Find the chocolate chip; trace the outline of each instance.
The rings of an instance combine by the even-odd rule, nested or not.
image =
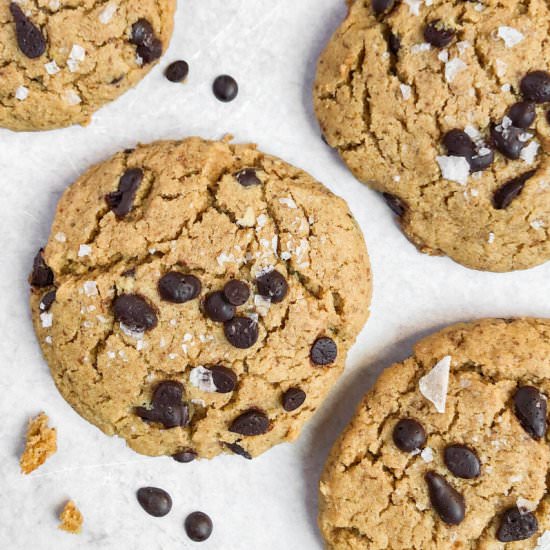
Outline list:
[[[29,282],[33,287],[44,288],[53,285],[54,281],[54,273],[46,263],[43,256],[43,249],[40,249],[34,258],[33,263],[33,267]]]
[[[182,403],[183,391],[183,387],[180,383],[173,381],[166,381],[160,383],[155,390],[151,401],[152,407],[148,409],[144,407],[138,407],[134,410],[138,416],[144,420],[163,424],[165,428],[183,427],[189,423],[189,410],[187,405]]]
[[[207,316],[212,320],[218,322],[223,322],[231,320],[235,316],[236,310],[235,306],[229,303],[222,292],[217,291],[209,294],[204,301],[204,310]]]
[[[537,440],[545,436],[547,429],[547,401],[544,395],[536,388],[532,386],[523,386],[518,389],[514,396],[515,413],[520,423],[527,433]]]
[[[179,304],[187,302],[196,298],[199,296],[202,288],[200,280],[195,276],[174,271],[166,273],[159,281],[158,290],[161,298],[166,301]]]
[[[206,513],[196,511],[190,514],[185,520],[185,529],[187,534],[190,539],[196,542],[201,542],[207,540],[211,535],[213,528],[213,524],[211,519]]]
[[[401,41],[399,37],[392,32],[390,31],[388,35],[388,43],[390,51],[395,55],[397,54],[401,46]]]
[[[496,149],[508,158],[514,160],[519,158],[522,150],[527,145],[528,135],[523,129],[512,126],[505,126],[504,123],[491,127],[491,139]]]
[[[134,268],[130,268],[121,273],[121,276],[127,278],[135,278],[136,273],[136,269]]]
[[[21,8],[17,3],[13,2],[10,5],[10,11],[15,21],[17,41],[20,50],[25,56],[32,59],[40,57],[46,51],[46,41],[42,32],[25,14]]]
[[[306,398],[306,393],[302,389],[298,388],[290,388],[283,394],[282,401],[283,407],[285,411],[290,412],[295,410],[301,406],[304,402]]]
[[[223,102],[229,102],[233,100],[237,97],[238,93],[238,85],[235,79],[228,75],[220,75],[214,80],[213,85],[213,93],[217,99]]]
[[[247,187],[258,185],[262,183],[258,177],[254,168],[245,168],[234,174],[234,176],[237,180],[242,186]]]
[[[527,101],[521,101],[512,105],[508,111],[507,116],[511,119],[513,126],[524,129],[529,128],[535,120],[536,115],[535,104]]]
[[[470,165],[470,171],[475,172],[482,171],[486,169],[491,165],[494,160],[494,151],[486,145],[482,145],[476,148],[476,153],[474,156],[467,158]]]
[[[138,55],[143,61],[144,64],[148,64],[158,59],[162,56],[163,50],[163,44],[158,38],[154,38],[149,44],[139,45],[136,50]]]
[[[197,454],[194,450],[190,449],[185,449],[181,451],[180,451],[172,456],[172,458],[176,461],[180,463],[189,463],[193,461],[197,458]]]
[[[424,30],[424,37],[427,42],[436,47],[442,48],[451,43],[455,34],[455,30],[445,27],[442,21],[438,19],[428,24]]]
[[[166,69],[164,74],[166,78],[170,81],[176,83],[182,82],[188,76],[189,70],[189,66],[187,62],[183,60],[179,60],[170,64]]]
[[[224,323],[224,334],[229,343],[235,347],[241,349],[246,349],[252,347],[257,342],[259,334],[258,323],[252,319],[247,317],[236,317],[231,320]]]
[[[510,542],[529,539],[538,531],[538,521],[534,514],[528,512],[523,514],[516,506],[505,511],[502,516],[500,525],[497,534],[497,539],[502,542]]]
[[[269,419],[265,413],[256,409],[250,409],[234,419],[229,428],[231,432],[247,436],[257,436],[266,433],[270,427],[270,423]]]
[[[106,195],[105,199],[109,207],[114,213],[117,218],[124,218],[132,209],[136,193],[143,179],[143,171],[138,168],[133,168],[127,170],[120,178],[117,191],[112,192]]]
[[[56,298],[56,290],[52,290],[43,295],[40,302],[40,306],[39,306],[41,311],[48,311],[51,307]]]
[[[395,195],[386,192],[382,194],[385,201],[389,207],[398,217],[402,217],[406,211],[406,206],[404,202],[400,198]]]
[[[223,291],[224,296],[229,303],[235,306],[240,306],[246,303],[248,299],[250,294],[250,290],[248,286],[245,282],[237,280],[231,280],[225,284]]]
[[[470,171],[475,172],[483,170],[490,166],[494,159],[494,152],[490,148],[483,144],[476,145],[467,133],[459,129],[452,129],[445,134],[443,138],[443,143],[449,155],[464,157],[470,165]]]
[[[550,108],[546,113],[546,118],[549,125],[550,123]]]
[[[425,479],[428,485],[430,500],[433,507],[443,521],[450,525],[457,525],[461,523],[465,516],[465,504],[463,496],[457,491],[440,475],[432,471],[425,473]]]
[[[395,2],[395,0],[371,0],[371,2],[372,8],[375,13],[376,14],[380,14],[390,10],[394,7],[393,6]]]
[[[248,460],[252,460],[252,456],[241,446],[237,443],[225,443],[226,447],[232,451],[233,453],[243,457]]]
[[[393,440],[396,446],[402,451],[411,453],[420,449],[425,445],[427,438],[424,427],[417,421],[411,418],[406,418],[398,421],[393,431]]]
[[[155,517],[162,517],[167,515],[171,511],[172,505],[172,500],[169,494],[162,489],[154,487],[146,487],[138,489],[137,493],[137,500],[144,510],[149,514]]]
[[[496,190],[493,196],[493,204],[496,209],[506,209],[516,197],[521,193],[526,182],[529,179],[535,174],[536,170],[532,170],[514,178],[506,183]]]
[[[137,46],[137,53],[142,59],[145,64],[149,63],[157,59],[162,55],[163,47],[162,43],[156,36],[153,28],[150,22],[145,19],[141,18],[133,24],[130,41],[133,44]]]
[[[550,101],[550,73],[540,70],[529,73],[523,77],[520,83],[520,89],[524,98],[535,103],[544,103]]]
[[[335,362],[337,355],[337,345],[330,337],[321,337],[315,341],[310,350],[310,357],[312,362],[316,365],[325,366]]]
[[[444,460],[447,467],[455,476],[465,479],[473,479],[479,477],[480,473],[480,462],[478,456],[473,450],[466,446],[458,444],[446,446],[444,453]]]
[[[144,298],[136,294],[123,294],[115,298],[113,305],[114,315],[116,320],[124,325],[129,329],[138,332],[142,332],[150,330],[156,327],[157,323],[157,316],[155,311]]]
[[[237,384],[237,376],[234,371],[226,367],[220,366],[219,365],[208,368],[212,374],[212,379],[218,393],[227,393],[232,392],[235,388]]]
[[[288,284],[284,276],[276,270],[272,270],[262,275],[256,279],[256,284],[258,292],[261,296],[268,298],[274,303],[279,303],[283,301],[288,291]]]

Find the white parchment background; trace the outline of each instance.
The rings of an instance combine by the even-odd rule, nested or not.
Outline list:
[[[97,114],[91,126],[38,134],[17,134],[0,130],[0,390],[0,549],[142,549],[305,550],[322,548],[315,524],[317,480],[331,443],[352,415],[357,402],[383,367],[408,355],[414,340],[449,323],[487,316],[550,315],[550,264],[526,272],[495,274],[470,271],[445,258],[432,258],[419,254],[395,226],[392,216],[378,195],[358,183],[322,141],[312,113],[310,94],[316,58],[345,12],[345,0],[179,0],[174,40],[161,64],[137,88]],[[63,189],[91,164],[135,143],[197,134],[217,139],[229,131],[239,141],[256,141],[262,149],[302,167],[348,201],[364,232],[373,264],[375,287],[371,318],[351,354],[346,373],[296,444],[282,445],[252,462],[229,456],[206,462],[181,465],[168,458],[150,459],[134,454],[118,439],[106,437],[78,416],[58,395],[34,338],[27,306],[27,277],[35,251],[46,239],[56,203]],[[28,477],[19,474],[18,463],[27,418],[45,409],[58,429],[59,451],[46,465]],[[150,484],[166,488],[174,498],[173,512],[161,520],[147,516],[135,501],[135,489]],[[187,513],[199,509],[211,514],[215,525],[213,537],[201,545],[188,541],[182,523]],[[58,507],[71,496],[85,514],[85,530],[79,538],[56,530]],[[237,100],[227,105],[216,101],[210,91],[212,78],[226,72],[236,77],[242,89]],[[185,58],[191,67],[187,85],[173,85],[161,74],[168,61]]]

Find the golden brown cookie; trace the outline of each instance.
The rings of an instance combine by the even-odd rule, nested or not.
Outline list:
[[[467,267],[492,271],[507,271],[528,268],[550,260],[550,73],[550,9],[547,0],[487,0],[482,2],[455,0],[357,0],[350,3],[349,14],[330,41],[319,62],[314,94],[315,109],[327,142],[336,149],[356,177],[382,193],[397,216],[406,235],[422,252],[447,255]]]
[[[319,524],[329,549],[447,550],[452,548],[522,550],[547,547],[550,537],[550,496],[548,486],[550,455],[546,398],[550,393],[550,319],[526,319],[512,320],[491,319],[454,325],[419,342],[412,357],[387,369],[361,404],[354,418],[333,448],[321,480]]]
[[[16,2],[3,1],[0,5],[0,126],[15,130],[42,130],[89,123],[94,112],[138,83],[149,71],[166,49],[172,33],[176,0],[20,0]]]
[[[371,288],[371,273],[363,238],[343,199],[338,198],[304,172],[249,146],[191,138],[180,142],[160,142],[118,154],[91,169],[65,192],[58,206],[48,245],[36,258],[32,276],[32,310],[37,334],[59,391],[80,414],[108,434],[119,434],[138,452],[150,455],[175,455],[180,462],[230,451],[252,458],[279,442],[294,440],[342,372],[347,353],[368,316]]]

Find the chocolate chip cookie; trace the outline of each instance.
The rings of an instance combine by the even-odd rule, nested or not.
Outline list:
[[[347,353],[368,316],[372,277],[363,238],[345,203],[304,172],[257,150],[254,146],[190,139],[179,142],[161,142],[123,152],[92,168],[65,192],[58,206],[48,245],[36,255],[31,276],[33,317],[38,338],[59,391],[79,413],[106,433],[122,436],[134,450],[147,455],[172,455],[180,463],[229,451],[250,459],[278,443],[294,440],[342,372]]]
[[[550,499],[548,473],[550,462],[547,399],[550,394],[550,319],[524,319],[511,320],[490,319],[452,326],[419,342],[412,357],[387,369],[361,404],[354,418],[333,448],[321,480],[319,523],[329,549],[402,549],[413,550],[462,548],[481,549],[523,549],[546,548],[550,538]]]
[[[86,0],[23,0],[16,2],[1,2],[0,10],[0,126],[16,130],[42,130],[89,123],[93,113],[105,104],[115,99],[142,79],[161,56],[171,38],[176,0],[110,0],[106,1]]]
[[[350,3],[349,13],[320,58],[314,93],[315,109],[327,142],[335,148],[356,177],[381,192],[397,216],[406,235],[423,253],[447,255],[467,267],[491,271],[508,271],[528,268],[550,260],[550,76],[549,3],[544,0],[487,0],[483,2],[455,0],[357,0]]]

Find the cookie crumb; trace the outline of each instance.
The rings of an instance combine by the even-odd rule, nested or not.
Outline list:
[[[61,522],[58,527],[60,529],[73,534],[78,534],[82,531],[83,517],[73,500],[69,500],[64,507],[59,517]]]
[[[29,421],[26,437],[26,444],[25,449],[20,459],[20,465],[22,473],[29,474],[40,466],[52,455],[57,451],[56,434],[56,428],[48,428],[48,417],[43,411],[39,415]]]

